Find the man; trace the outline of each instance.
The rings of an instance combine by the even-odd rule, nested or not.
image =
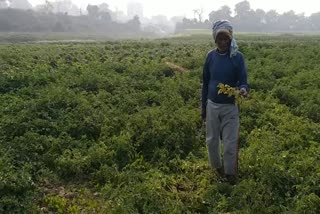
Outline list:
[[[217,48],[209,52],[206,59],[203,70],[202,103],[202,117],[206,122],[206,142],[208,149],[209,160],[211,167],[217,171],[220,176],[225,175],[228,181],[233,184],[236,182],[238,170],[238,147],[239,125],[239,111],[235,103],[234,97],[229,97],[225,94],[218,94],[218,83],[226,84],[232,87],[237,87],[240,91],[240,95],[247,96],[249,88],[247,82],[247,73],[243,55],[236,49],[238,48],[235,40],[233,37],[233,28],[230,22],[226,20],[222,20],[213,23],[213,37]],[[220,138],[222,139],[224,147],[223,164],[221,160],[220,147]]]

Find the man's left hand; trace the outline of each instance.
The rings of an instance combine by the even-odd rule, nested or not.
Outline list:
[[[239,91],[240,95],[244,97],[246,97],[248,94],[247,90],[245,88],[241,88]]]

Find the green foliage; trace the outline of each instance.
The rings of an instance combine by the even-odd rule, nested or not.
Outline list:
[[[279,37],[260,37],[242,35],[239,44],[247,62],[251,94],[241,105],[240,153],[239,184],[232,186],[219,180],[208,164],[204,133],[200,113],[201,74],[205,56],[209,49],[209,37],[195,36],[148,41],[128,41],[80,44],[74,43],[2,45],[0,51],[0,212],[6,213],[10,212],[99,213],[292,213],[319,213],[320,178],[319,163],[320,142],[319,105],[319,47],[319,38]],[[177,72],[166,63],[169,62],[184,68],[184,72]]]
[[[234,103],[235,105],[239,105],[241,104],[244,97],[242,96],[241,95],[239,90],[230,86],[226,84],[219,83],[217,87],[219,88],[218,93],[219,94],[224,94],[229,96],[227,97],[234,97],[235,101],[234,99]]]
[[[24,165],[19,166],[15,166],[13,158],[9,156],[0,149],[0,213],[17,212],[23,212],[25,207],[30,206],[30,201],[33,190],[34,192],[35,185],[32,179],[32,174],[31,170],[32,166],[30,164],[24,163]]]

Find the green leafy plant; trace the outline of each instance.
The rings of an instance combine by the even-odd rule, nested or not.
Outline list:
[[[227,97],[234,97],[235,99],[235,105],[239,105],[243,102],[244,98],[240,93],[240,92],[237,88],[229,86],[228,84],[219,83],[217,87],[219,88],[218,93],[219,94],[224,94],[229,96]]]

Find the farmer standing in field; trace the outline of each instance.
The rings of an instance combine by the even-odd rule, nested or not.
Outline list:
[[[218,84],[220,83],[239,88],[240,96],[247,96],[249,88],[247,81],[247,73],[243,55],[239,51],[235,40],[233,37],[233,28],[230,22],[226,20],[221,20],[213,23],[213,38],[217,47],[210,51],[207,55],[203,70],[202,103],[202,119],[206,121],[206,142],[208,150],[209,159],[211,167],[216,170],[220,176],[226,176],[227,180],[232,184],[236,184],[238,169],[238,148],[239,126],[239,110],[235,103],[235,98],[224,94],[218,94]],[[223,164],[221,160],[220,149],[220,139],[222,139],[224,151]]]

